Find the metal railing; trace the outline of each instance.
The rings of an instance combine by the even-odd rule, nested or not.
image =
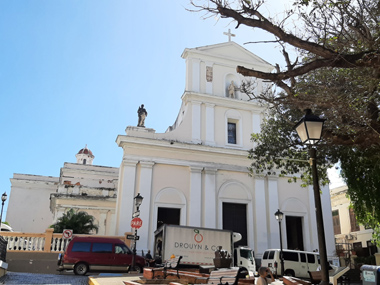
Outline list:
[[[7,245],[7,241],[1,236],[0,237],[0,260],[4,262],[6,262]]]

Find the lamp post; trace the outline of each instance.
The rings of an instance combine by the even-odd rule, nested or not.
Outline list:
[[[325,119],[322,119],[317,116],[313,115],[310,109],[306,109],[306,115],[296,124],[295,128],[303,144],[309,145],[310,163],[312,167],[313,186],[314,194],[317,228],[319,249],[320,257],[320,261],[322,276],[322,280],[320,284],[328,285],[329,283],[328,264],[326,246],[324,227],[322,209],[318,175],[317,168],[316,153],[316,149],[312,146],[315,144],[321,139],[321,135],[323,126]]]
[[[0,230],[1,232],[2,217],[4,204],[7,199],[7,195],[6,192],[4,192],[1,197],[2,203],[1,211],[0,216]]]
[[[280,243],[280,254],[281,272],[281,276],[285,275],[284,274],[284,265],[283,252],[282,237],[282,233],[281,224],[283,217],[283,213],[278,209],[276,213],[275,214],[276,220],[278,221],[279,225]]]
[[[135,218],[139,217],[140,213],[139,208],[141,206],[143,199],[139,192],[134,198],[134,202],[136,207],[136,211],[133,214],[133,218]],[[134,271],[135,269],[135,268],[136,262],[135,264],[136,258],[136,252],[137,234],[137,227],[135,227],[134,236],[133,254],[132,259],[132,267]]]

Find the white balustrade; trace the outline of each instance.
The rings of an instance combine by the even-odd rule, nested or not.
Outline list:
[[[47,229],[45,233],[32,233],[10,232],[0,232],[0,234],[7,242],[7,251],[20,251],[59,252],[63,252],[66,248],[71,239],[67,239],[63,238],[62,233],[54,234],[52,229]],[[130,247],[130,240],[126,240],[126,235],[133,234],[129,232],[122,236],[107,236],[109,237],[118,238],[125,242]],[[88,235],[77,235],[80,236],[90,236]],[[98,237],[104,237],[103,235]],[[98,236],[96,235],[90,235],[93,236]]]

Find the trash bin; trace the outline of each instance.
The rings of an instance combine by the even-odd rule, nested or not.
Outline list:
[[[361,270],[362,282],[363,285],[380,285],[380,266],[368,265],[364,265],[359,269]]]

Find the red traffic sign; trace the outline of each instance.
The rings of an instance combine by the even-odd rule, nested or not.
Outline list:
[[[140,218],[136,217],[132,219],[131,223],[131,227],[137,229],[139,229],[142,225],[142,220]]]
[[[73,232],[73,230],[67,229],[66,228],[63,232],[63,238],[68,239],[72,238]]]

